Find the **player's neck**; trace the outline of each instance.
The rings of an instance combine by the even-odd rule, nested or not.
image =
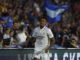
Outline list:
[[[40,30],[41,29],[45,26],[40,26]]]

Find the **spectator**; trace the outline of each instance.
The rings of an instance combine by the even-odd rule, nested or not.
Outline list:
[[[18,43],[22,48],[26,47],[27,35],[25,34],[24,27],[22,25],[19,30],[19,32],[16,37],[18,41]]]
[[[72,34],[69,47],[72,48],[79,48],[78,43],[78,37],[76,35]]]
[[[3,36],[3,48],[9,48],[10,46],[11,38],[11,34],[10,36],[11,31],[8,27],[7,29],[5,29]]]

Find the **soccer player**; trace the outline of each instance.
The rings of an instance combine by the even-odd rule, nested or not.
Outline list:
[[[54,36],[51,30],[51,29],[46,26],[47,22],[47,19],[43,17],[39,19],[40,26],[36,27],[33,31],[32,38],[33,36],[33,39],[35,42],[34,55],[34,60],[50,60],[49,54],[48,51],[51,46],[53,46],[54,42]]]

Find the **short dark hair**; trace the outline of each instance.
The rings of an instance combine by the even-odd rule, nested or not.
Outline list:
[[[42,21],[40,20],[45,19],[48,23],[48,21],[46,17],[42,16],[43,17],[39,17],[39,21]]]

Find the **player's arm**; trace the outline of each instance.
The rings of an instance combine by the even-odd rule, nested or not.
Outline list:
[[[50,44],[47,48],[48,51],[53,45],[54,47],[55,42],[55,38],[53,37],[49,39],[49,42]]]
[[[46,53],[53,45],[54,47],[55,41],[55,39],[53,34],[50,28],[48,31],[48,32],[49,44],[50,44],[46,50]]]
[[[36,40],[36,30],[34,29],[32,33],[31,41],[33,42],[33,46]]]
[[[32,37],[31,38],[32,46],[34,47],[35,46],[36,38]]]
[[[54,46],[55,42],[55,38],[53,37],[51,38],[50,39],[50,47]]]
[[[52,47],[55,43],[55,39],[53,34],[50,28],[48,31],[48,35],[50,43],[50,47]]]

